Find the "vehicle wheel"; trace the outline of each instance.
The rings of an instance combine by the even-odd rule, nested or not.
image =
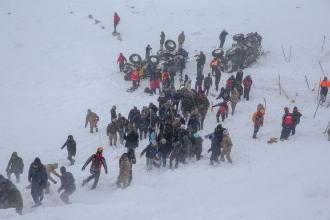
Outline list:
[[[137,65],[141,63],[142,61],[142,59],[140,55],[136,54],[131,54],[129,57],[129,61],[134,64]]]
[[[159,58],[158,57],[153,55],[154,56],[150,56],[149,58],[149,62],[152,64],[157,65],[159,62]]]
[[[219,48],[220,49],[216,49],[212,51],[212,56],[218,58],[220,58],[223,54],[223,52],[224,54],[223,49]]]
[[[172,40],[166,40],[165,43],[165,48],[169,51],[174,51],[176,48],[176,43]]]
[[[123,68],[123,72],[126,74],[131,73],[133,70],[133,66],[129,64],[125,64]]]

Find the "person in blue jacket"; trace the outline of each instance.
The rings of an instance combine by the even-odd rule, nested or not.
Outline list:
[[[41,163],[40,159],[37,157],[32,164],[31,164],[29,169],[28,180],[31,184],[31,194],[35,203],[34,207],[39,206],[43,203],[40,202],[43,200],[44,193],[43,191],[46,186],[47,186],[48,178],[45,166]]]

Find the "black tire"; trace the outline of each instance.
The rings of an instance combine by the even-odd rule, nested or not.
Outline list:
[[[133,70],[134,69],[132,65],[128,64],[125,64],[123,68],[123,72],[126,74],[130,74]]]
[[[124,80],[126,81],[130,81],[131,80],[130,77],[130,73],[124,75]]]
[[[136,65],[141,64],[142,60],[141,56],[137,54],[131,54],[129,57],[129,61],[132,63]]]
[[[166,50],[170,51],[174,51],[176,49],[176,45],[175,41],[171,40],[166,40],[165,42],[165,46]]]
[[[154,56],[150,56],[148,61],[150,61],[148,62],[154,65],[157,65],[159,62],[159,58],[158,57],[153,55]]]
[[[220,58],[223,54],[223,52],[224,54],[223,49],[219,48],[220,49],[216,49],[212,51],[212,56],[218,58]]]

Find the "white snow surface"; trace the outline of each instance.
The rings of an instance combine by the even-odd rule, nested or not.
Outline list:
[[[5,168],[12,152],[16,150],[26,163],[21,183],[16,186],[21,190],[24,202],[24,215],[18,216],[13,209],[0,210],[0,219],[73,219],[145,219],[180,219],[277,220],[330,219],[330,144],[323,132],[330,118],[329,109],[321,106],[314,120],[313,116],[317,102],[317,83],[323,75],[319,67],[318,60],[322,63],[325,72],[330,76],[330,12],[330,2],[326,0],[208,0],[202,1],[182,0],[178,1],[166,0],[56,0],[1,0],[0,5],[0,103],[0,173],[5,174]],[[230,132],[234,145],[232,154],[233,164],[223,163],[212,168],[209,164],[209,140],[205,140],[203,148],[204,159],[197,162],[193,160],[173,171],[167,168],[155,169],[147,173],[145,169],[145,158],[139,158],[133,169],[133,184],[125,190],[116,189],[115,184],[118,173],[118,158],[125,150],[124,146],[109,147],[105,129],[110,120],[110,108],[116,104],[118,111],[127,116],[129,109],[135,105],[140,108],[152,101],[156,102],[157,97],[146,95],[142,90],[149,84],[146,80],[134,94],[125,92],[132,84],[123,80],[116,63],[117,56],[122,51],[127,58],[133,51],[144,56],[144,47],[150,43],[155,54],[159,46],[159,34],[162,29],[166,34],[166,38],[177,40],[178,33],[184,30],[186,35],[185,47],[190,53],[191,60],[186,71],[194,79],[196,68],[193,56],[203,49],[210,63],[211,51],[218,46],[218,34],[224,28],[230,33],[225,44],[226,49],[232,44],[232,34],[258,32],[263,38],[263,47],[266,53],[254,66],[245,70],[245,75],[250,74],[255,84],[251,92],[251,100],[239,102],[235,117],[230,116],[223,124]],[[30,208],[33,203],[29,190],[25,189],[29,164],[38,156],[44,164],[56,162],[67,167],[76,177],[77,190],[71,199],[72,205],[64,205],[60,200],[56,191],[60,184],[50,186],[52,193],[46,196],[42,206],[34,210]],[[102,173],[98,188],[92,191],[89,185],[81,188],[81,181],[89,175],[88,171],[81,172],[82,164],[99,145],[105,146],[105,155],[109,169],[109,175]],[[265,142],[271,137],[278,137],[281,129],[281,118],[285,105],[292,109],[296,104],[303,115],[296,134],[287,141],[269,145]],[[263,98],[267,98],[267,110],[264,124],[257,140],[252,140],[253,125],[250,117]],[[59,150],[69,133],[77,140],[77,163],[69,167],[65,150]],[[84,128],[85,113],[89,107],[100,116],[99,133],[89,135],[89,130]],[[116,10],[121,18],[118,28],[122,35],[122,43],[112,36],[113,14]],[[216,111],[208,113],[203,135],[212,131],[216,125],[215,118]],[[282,57],[281,44],[287,53],[292,46],[291,63],[286,63]],[[281,83],[290,99],[279,95],[278,79],[280,73]],[[88,18],[89,13],[102,22],[97,25]],[[311,88],[316,87],[315,92],[307,88],[304,75],[308,77]],[[141,142],[137,152],[137,156],[147,144],[146,140]],[[323,36],[327,36],[323,53],[321,49]],[[229,75],[223,74],[221,81],[222,86]],[[210,70],[206,65],[204,75]],[[211,97],[211,102],[216,103],[215,97]]]

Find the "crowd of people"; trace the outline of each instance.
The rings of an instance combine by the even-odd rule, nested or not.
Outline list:
[[[127,150],[121,156],[119,160],[119,173],[116,183],[119,188],[127,188],[133,181],[133,166],[137,162],[135,150],[139,147],[141,140],[147,139],[149,144],[140,152],[140,157],[146,156],[146,170],[150,171],[155,168],[166,167],[173,169],[179,168],[180,164],[185,164],[192,160],[198,161],[203,157],[202,152],[205,139],[210,139],[211,143],[206,152],[211,153],[209,158],[211,166],[225,160],[232,164],[231,152],[233,145],[228,129],[224,128],[219,122],[224,122],[229,116],[229,105],[231,115],[234,116],[237,105],[243,99],[249,100],[253,82],[250,75],[245,75],[242,69],[227,79],[223,88],[219,87],[222,72],[221,63],[221,58],[213,57],[209,65],[211,71],[204,78],[205,66],[207,60],[205,54],[201,51],[196,57],[196,81],[193,89],[189,73],[183,76],[184,62],[180,71],[180,84],[175,84],[175,74],[166,68],[150,70],[150,89],[153,95],[159,90],[158,104],[152,103],[139,109],[135,106],[130,110],[127,117],[117,112],[117,106],[113,106],[110,111],[111,122],[107,126],[106,133],[109,139],[109,146],[123,145]],[[51,175],[57,176],[61,183],[58,190],[61,200],[65,203],[70,203],[69,197],[76,191],[75,180],[72,173],[68,172],[64,166],[60,166],[60,173],[56,172],[59,164],[43,164],[38,157],[29,166],[28,179],[30,183],[31,193],[35,206],[40,206],[45,193],[49,193],[51,183],[58,183]],[[0,174],[0,208],[15,208],[18,213],[22,214],[23,204],[22,196],[11,180],[12,173],[16,178],[16,182],[20,182],[20,176],[23,172],[24,166],[22,158],[18,156],[17,152],[13,152],[10,159],[6,170],[8,179]],[[89,157],[82,167],[82,171],[90,164],[90,176],[83,180],[82,186],[93,180],[92,189],[96,189],[102,168],[108,173],[106,160],[103,155],[104,147],[98,146],[95,153]],[[302,115],[295,106],[291,114],[288,108],[284,108],[284,114],[282,120],[282,130],[280,140],[287,140],[289,136],[295,134],[295,129],[299,122]],[[215,116],[218,124],[211,133],[202,137],[200,131],[205,128],[204,121],[209,110],[219,106]],[[260,103],[252,117],[254,127],[252,138],[257,138],[258,130],[263,126],[266,107]],[[76,143],[73,136],[69,135],[61,149],[67,148],[68,154],[67,158],[71,165],[75,165]],[[86,129],[89,124],[89,133],[98,132],[98,123],[100,119],[98,115],[88,108],[85,124]],[[209,99],[210,91],[212,87],[220,94],[215,98],[220,102],[211,106]],[[133,70],[132,79],[134,85],[138,87],[139,73],[143,67],[140,66]],[[127,60],[121,52],[118,58],[119,70],[123,72],[123,67]],[[220,48],[223,48],[227,33],[224,29],[220,34]],[[179,34],[178,41],[179,48],[183,48],[185,36],[183,31]],[[160,40],[160,49],[164,48],[165,34],[161,31]],[[120,20],[120,19],[116,13],[114,19],[114,33]],[[321,92],[322,100],[326,98],[328,91],[322,87]],[[146,59],[149,58],[151,48],[149,44],[146,49]],[[330,128],[328,132],[330,138]]]

